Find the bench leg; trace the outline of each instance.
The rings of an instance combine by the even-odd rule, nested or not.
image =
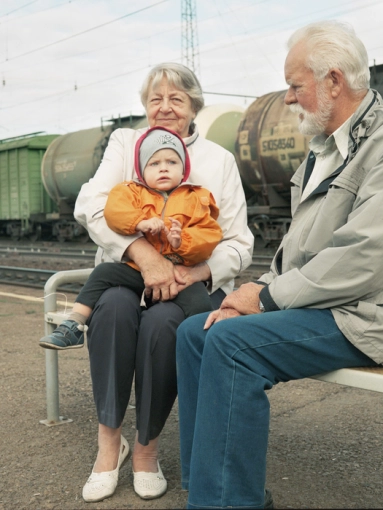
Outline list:
[[[58,366],[58,352],[50,349],[46,349],[46,385],[47,407],[47,420],[40,420],[40,423],[49,426],[54,426],[71,422],[74,420],[59,416],[59,389]]]

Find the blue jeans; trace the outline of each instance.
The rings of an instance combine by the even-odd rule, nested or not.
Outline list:
[[[183,489],[189,489],[188,508],[263,508],[269,423],[269,402],[265,392],[279,382],[299,379],[345,367],[378,365],[351,344],[338,328],[329,310],[305,309],[292,309],[239,317],[222,321],[205,331],[203,326],[208,314],[196,315],[183,322],[177,330],[177,362],[182,478]]]

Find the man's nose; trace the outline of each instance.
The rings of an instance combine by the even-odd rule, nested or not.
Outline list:
[[[297,101],[296,96],[291,86],[290,86],[285,95],[284,100],[284,101],[286,105],[290,105],[296,103]]]

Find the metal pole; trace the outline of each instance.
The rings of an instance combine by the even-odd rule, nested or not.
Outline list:
[[[47,409],[47,420],[40,420],[40,423],[49,426],[53,426],[74,421],[59,415],[59,384],[58,361],[58,353],[56,350],[46,349],[46,387]],[[49,278],[44,287],[44,302],[45,334],[48,335],[55,329],[56,324],[48,323],[46,319],[49,312],[57,312],[57,289],[62,284],[75,282],[84,283],[93,269],[92,267],[87,269],[64,271],[58,272]]]

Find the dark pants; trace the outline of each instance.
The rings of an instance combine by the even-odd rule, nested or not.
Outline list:
[[[105,291],[97,302],[89,319],[88,342],[93,391],[99,423],[117,429],[122,423],[130,397],[133,375],[135,375],[136,411],[136,424],[139,435],[139,442],[144,445],[159,435],[171,410],[177,394],[176,368],[175,357],[176,330],[185,317],[180,307],[172,301],[158,303],[147,309],[141,307],[138,294],[124,287],[114,287]],[[213,308],[218,308],[225,295],[221,289],[210,296]]]
[[[88,280],[77,297],[76,302],[86,305],[93,309],[99,299],[104,291],[112,287],[123,286],[133,291],[141,298],[143,292],[145,287],[141,273],[128,265],[123,263],[103,263],[96,266],[92,272]],[[212,310],[212,305],[204,283],[198,281],[181,292],[172,301],[179,306],[187,317]]]

